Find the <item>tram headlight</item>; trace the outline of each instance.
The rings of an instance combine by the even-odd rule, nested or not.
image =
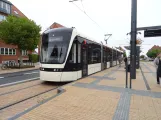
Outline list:
[[[61,72],[62,70],[63,69],[56,68],[52,70],[55,72]]]

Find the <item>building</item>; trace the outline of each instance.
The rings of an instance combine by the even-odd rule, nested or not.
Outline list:
[[[0,41],[0,64],[7,61],[11,61],[18,62],[20,54],[20,50],[18,50],[18,47],[14,45],[10,45],[5,43],[1,40]],[[26,17],[19,9],[10,2],[6,0],[0,0],[0,22],[4,20],[5,20],[8,15],[14,15],[18,17]],[[30,51],[28,51],[24,50],[23,52],[22,50],[23,61],[25,61],[29,60],[28,55],[29,54],[33,53]]]
[[[161,46],[155,45],[150,49],[149,50],[149,51],[152,50],[156,49],[161,50]]]
[[[47,30],[50,29],[63,27],[66,27],[56,22],[55,22],[50,26],[49,27]],[[40,39],[40,42],[38,46],[38,55],[40,55],[40,51],[41,41]],[[46,30],[45,29],[45,31],[46,31]]]

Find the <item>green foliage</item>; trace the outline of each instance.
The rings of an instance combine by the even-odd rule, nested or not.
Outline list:
[[[140,58],[145,58],[145,55],[141,55]]]
[[[157,57],[158,54],[161,53],[161,50],[157,49],[153,49],[149,51],[148,50],[147,55],[148,57],[153,58]]]
[[[37,46],[40,39],[40,35],[41,27],[35,23],[35,22],[26,18],[21,18],[13,16],[8,16],[6,20],[2,21],[0,24],[0,39],[4,41],[4,42],[8,44],[17,45],[20,50],[33,50],[38,47]]]
[[[123,54],[123,57],[127,57],[125,51]]]
[[[39,60],[39,55],[35,54],[29,54],[28,57],[29,55],[29,60],[34,63],[38,62]]]

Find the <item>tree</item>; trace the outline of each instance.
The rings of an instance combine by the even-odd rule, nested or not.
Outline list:
[[[141,55],[140,58],[145,58],[145,55]]]
[[[126,54],[126,52],[124,52],[123,55],[123,57],[127,57]]]
[[[18,46],[19,49],[21,54],[20,55],[20,61],[22,65],[22,50],[33,50],[38,47],[37,46],[39,42],[40,38],[40,34],[41,28],[38,24],[37,26],[36,23],[32,20],[26,19],[28,18],[23,18],[12,16],[8,16],[5,20],[0,23],[0,39],[4,42],[8,44],[10,44]]]
[[[39,55],[35,54],[29,54],[28,57],[29,55],[29,60],[34,63],[38,62],[39,60]]]
[[[157,57],[158,54],[161,53],[161,50],[159,49],[153,49],[149,51],[148,50],[147,55],[148,57],[153,58]]]

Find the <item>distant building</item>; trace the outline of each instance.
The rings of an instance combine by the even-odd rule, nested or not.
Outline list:
[[[150,49],[149,48],[149,52],[151,50],[157,49],[161,50],[161,46],[155,45]]]
[[[7,61],[13,61],[18,62],[20,53],[20,51],[17,46],[13,45],[11,45],[4,43],[1,39],[0,41],[0,64]],[[6,0],[0,0],[0,22],[4,20],[5,20],[8,15],[13,15],[19,17],[26,17],[19,9],[10,2]],[[23,57],[23,61],[25,61],[29,60],[28,55],[29,54],[33,53],[30,51],[23,50],[22,53]]]
[[[49,25],[49,28],[44,31],[44,32],[49,29],[59,28],[62,27],[66,27],[58,23],[54,22],[50,27]],[[41,39],[38,46],[38,53],[40,56],[40,51],[41,41]]]

